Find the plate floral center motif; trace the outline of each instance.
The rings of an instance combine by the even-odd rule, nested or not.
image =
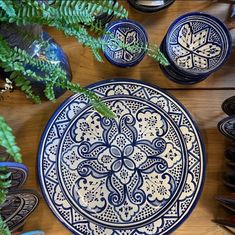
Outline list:
[[[191,19],[185,19],[182,24],[181,21],[176,24],[170,32],[168,37],[169,43],[167,47],[168,53],[172,61],[178,66],[188,72],[199,73],[206,73],[211,71],[217,68],[225,59],[229,49],[228,38],[226,41],[226,32],[215,22],[213,22],[213,19],[209,20],[208,17],[204,17],[202,20],[200,16],[196,16],[198,17],[197,21],[195,18]]]
[[[119,227],[134,227],[142,225],[156,218],[174,197],[181,188],[184,177],[186,155],[184,151],[184,141],[178,129],[172,120],[160,110],[144,102],[137,99],[120,100],[116,98],[108,102],[108,104],[116,115],[116,118],[111,120],[106,119],[89,108],[73,120],[64,135],[59,148],[58,171],[62,187],[66,196],[71,203],[82,215],[95,222],[112,228]]]

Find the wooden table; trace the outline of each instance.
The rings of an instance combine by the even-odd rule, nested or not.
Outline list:
[[[62,33],[50,28],[46,29],[61,45],[69,57],[73,75],[73,82],[78,82],[83,86],[106,79],[120,77],[126,77],[140,80],[152,83],[168,90],[183,103],[197,121],[203,135],[207,152],[207,170],[205,187],[199,202],[193,212],[189,217],[173,234],[178,235],[212,235],[229,234],[211,221],[211,220],[220,216],[224,212],[215,200],[214,197],[218,194],[228,191],[223,185],[221,177],[226,168],[224,153],[225,148],[232,143],[220,134],[216,127],[218,122],[226,116],[221,109],[221,103],[227,98],[235,94],[235,54],[233,53],[230,59],[222,69],[210,76],[207,80],[192,86],[186,86],[173,83],[164,76],[156,63],[150,58],[146,57],[139,65],[132,68],[124,69],[113,66],[107,62],[101,64],[95,60],[88,49],[82,47],[72,38],[65,38]],[[59,105],[62,102],[70,95],[67,91],[56,103],[44,102],[40,105],[32,104],[19,90],[4,96],[4,100],[1,102],[0,115],[5,116],[6,120],[12,127],[17,138],[17,141],[22,150],[24,163],[29,167],[30,173],[25,188],[32,188],[40,191],[37,181],[36,164],[38,144],[45,125],[50,117]],[[151,42],[160,43],[169,26],[174,19],[184,13],[192,11],[207,11],[224,19],[229,9],[229,4],[223,3],[216,3],[215,1],[197,0],[187,1],[177,0],[174,4],[167,9],[155,14],[145,14],[138,12],[133,9],[124,1],[122,1],[129,11],[130,18],[139,22],[146,28]],[[65,235],[70,233],[52,214],[44,200],[42,199],[40,205],[27,221],[24,230],[43,229],[47,235]]]

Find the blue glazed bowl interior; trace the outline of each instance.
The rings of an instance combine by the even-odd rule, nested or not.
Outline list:
[[[224,64],[231,52],[231,36],[225,25],[218,19],[208,14],[196,12],[193,12],[188,14],[183,15],[175,20],[170,27],[166,36],[166,52],[169,59],[177,68],[183,72],[194,75],[204,75],[212,73]]]
[[[108,26],[106,30],[106,33],[103,38],[103,51],[106,58],[109,62],[117,66],[122,67],[130,67],[135,65],[139,63],[143,59],[146,52],[145,48],[148,43],[147,33],[141,25],[136,22],[129,20],[126,19],[122,20],[115,21]]]

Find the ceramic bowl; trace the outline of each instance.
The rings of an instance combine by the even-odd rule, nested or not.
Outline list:
[[[231,53],[232,41],[230,33],[226,26],[217,18],[208,14],[197,12],[192,12],[181,16],[174,21],[169,28],[164,40],[163,41],[166,56],[171,65],[170,65],[176,72],[177,76],[186,81],[191,80],[193,83],[198,82],[208,77],[212,73],[219,69],[227,60]],[[174,80],[175,76],[171,74]],[[176,82],[179,80],[176,76]]]
[[[231,170],[229,171],[228,171],[224,174],[223,179],[224,184],[232,189],[234,189],[235,191],[235,171]]]
[[[225,153],[224,153],[227,164],[232,165],[230,166],[235,166],[235,147],[233,146],[225,150]]]
[[[0,162],[0,168],[5,167],[7,168],[7,172],[11,172],[10,181],[11,179],[11,187],[8,189],[10,190],[14,190],[19,188],[23,186],[28,176],[28,169],[25,165],[21,163],[11,162]],[[0,171],[1,173],[1,169]]]
[[[166,50],[165,47],[165,39],[161,42],[160,48],[163,54],[167,57],[168,61],[171,64],[168,66],[164,66],[160,64],[159,65],[161,69],[166,76],[168,78],[174,82],[181,84],[185,84],[188,85],[196,83],[203,80],[208,77],[199,75],[189,76],[189,75],[182,72],[177,68],[174,65],[169,59],[167,56]]]
[[[219,131],[224,135],[227,137],[232,138],[230,139],[235,139],[235,115],[234,115],[227,117],[223,119],[219,122],[217,126]]]
[[[222,109],[226,114],[230,116],[231,115],[235,115],[235,96],[231,96],[233,97],[230,97],[223,102],[222,105]]]
[[[106,32],[103,38],[103,51],[106,58],[111,64],[121,67],[130,67],[136,65],[144,58],[146,51],[145,47],[148,43],[148,39],[147,34],[145,30],[141,25],[136,22],[129,20],[125,19],[123,20],[119,20],[112,23],[107,27]],[[134,44],[138,46],[138,48],[133,48]],[[129,48],[125,48],[128,44]]]
[[[138,1],[134,0],[128,0],[129,4],[137,10],[148,13],[155,12],[159,11],[168,7],[176,0],[166,0],[158,1],[142,0],[140,3],[140,0],[138,5]],[[156,2],[160,2],[159,3],[157,6]]]

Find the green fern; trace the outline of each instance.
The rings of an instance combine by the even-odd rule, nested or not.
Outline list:
[[[12,130],[7,124],[2,116],[0,116],[0,146],[4,147],[6,150],[15,161],[20,162],[22,161],[22,158],[19,147],[17,146],[15,142],[15,138],[12,132]],[[11,185],[11,181],[10,179],[11,173],[9,172],[7,167],[0,167],[0,205],[5,202],[8,191],[8,189]],[[0,234],[10,234],[10,232],[0,215]]]
[[[85,46],[89,47],[98,61],[103,62],[102,58],[99,53],[102,46],[100,39],[90,34],[89,31],[95,32],[99,36],[103,29],[99,23],[95,20],[95,16],[102,13],[113,14],[118,18],[127,18],[128,14],[127,10],[117,2],[114,5],[112,0],[93,0],[87,1],[75,0],[71,1],[63,0],[58,0],[51,6],[46,5],[44,2],[40,3],[34,0],[24,0],[19,3],[15,2],[14,5],[15,15],[8,15],[6,10],[3,8],[4,12],[0,12],[0,21],[11,23],[15,23],[19,25],[38,24],[51,26],[63,31],[68,36],[73,36],[77,38],[77,40]],[[2,0],[6,5],[8,0]]]
[[[14,135],[12,134],[12,130],[8,124],[7,124],[5,120],[1,115],[0,118],[0,146],[4,147],[6,150],[6,152],[10,154],[10,155],[15,161],[20,162],[22,161],[22,157],[20,151],[20,149],[16,144]]]
[[[0,215],[0,234],[3,235],[11,235],[11,233],[9,229],[2,219]],[[1,195],[1,191],[0,193]]]
[[[32,99],[34,102],[38,104],[41,103],[40,98],[38,95],[35,95],[32,89],[32,87],[29,80],[23,76],[19,73],[15,72],[12,72],[10,76],[10,80],[14,82],[16,86],[20,88],[26,95],[27,97]]]
[[[3,1],[1,0],[0,3],[0,8],[4,10],[9,17],[15,17],[16,15],[14,8],[13,3],[11,0]]]
[[[25,51],[18,48],[10,48],[4,39],[0,35],[0,45],[2,45],[0,48],[0,66],[4,68],[8,72],[15,72],[8,78],[15,82],[17,86],[21,88],[28,96],[38,103],[39,101],[39,97],[33,93],[30,83],[26,78],[29,77],[37,81],[43,81],[46,87],[44,91],[45,96],[50,100],[54,100],[55,96],[53,88],[54,86],[63,88],[72,92],[77,93],[81,93],[85,94],[92,104],[97,111],[101,113],[108,118],[112,118],[115,116],[104,103],[93,93],[83,88],[81,88],[79,84],[74,84],[68,81],[65,71],[61,69],[59,65],[55,65],[47,61],[40,60],[30,57]],[[29,69],[25,70],[25,65],[36,67],[46,75],[42,77],[35,72]]]

